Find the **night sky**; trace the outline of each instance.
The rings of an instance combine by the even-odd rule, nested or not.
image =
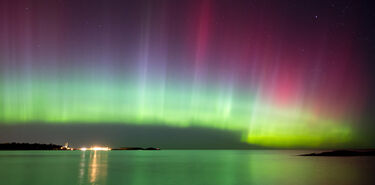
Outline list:
[[[309,1],[293,0],[235,0],[133,0],[104,1],[92,0],[0,0],[0,142],[37,142],[61,144],[68,140],[73,146],[97,144],[113,146],[157,146],[167,148],[251,148],[255,147],[316,148],[375,147],[374,124],[375,94],[375,10],[370,0],[313,0]]]

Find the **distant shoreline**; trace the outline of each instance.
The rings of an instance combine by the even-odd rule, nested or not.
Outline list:
[[[64,146],[55,144],[51,144],[31,143],[17,143],[14,142],[10,143],[0,143],[0,151],[2,150],[6,150],[10,151],[15,150],[54,150],[65,151],[80,150],[80,148],[69,148],[68,146]],[[119,148],[115,148],[110,150],[160,150],[160,148],[154,147],[149,147],[145,148],[139,147],[123,147]]]
[[[333,151],[317,153],[302,154],[298,156],[315,156],[338,157],[342,157],[359,156],[375,156],[375,150],[335,150]]]
[[[16,143],[12,142],[14,143],[1,143],[0,146],[0,150],[65,150],[62,145],[50,144],[31,143]]]

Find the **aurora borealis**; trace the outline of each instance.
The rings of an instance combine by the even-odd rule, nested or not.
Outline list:
[[[366,140],[361,135],[361,123],[367,100],[370,95],[368,72],[364,63],[368,60],[364,47],[358,39],[358,33],[362,33],[359,10],[363,4],[350,1],[315,1],[311,2],[287,1],[217,1],[213,0],[163,1],[17,1],[3,0],[0,4],[0,125],[33,124],[37,122],[45,124],[120,124],[155,125],[185,128],[195,126],[230,131],[242,132],[241,142],[263,146],[280,147],[331,147],[346,146]]]

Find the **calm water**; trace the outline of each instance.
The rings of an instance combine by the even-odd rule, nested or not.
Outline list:
[[[375,161],[374,157],[300,157],[295,155],[302,151],[251,150],[162,150],[160,151],[111,151],[107,152],[79,151],[0,151],[0,185],[61,185],[87,184],[110,185],[192,185],[196,184],[205,185],[240,185],[253,184],[257,185],[278,184],[290,185],[295,184],[317,184],[321,185],[328,184],[346,184],[350,185],[359,184],[375,184]]]

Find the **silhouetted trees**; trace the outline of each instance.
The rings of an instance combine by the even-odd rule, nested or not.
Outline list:
[[[62,146],[61,145],[51,144],[30,143],[18,143],[12,142],[14,143],[1,143],[0,146],[0,150],[61,150]]]

